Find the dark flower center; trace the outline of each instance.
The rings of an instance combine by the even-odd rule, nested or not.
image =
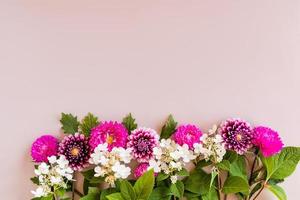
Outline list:
[[[144,140],[145,139],[140,139],[137,144],[137,147],[138,151],[142,152],[143,151],[148,151],[148,141]]]

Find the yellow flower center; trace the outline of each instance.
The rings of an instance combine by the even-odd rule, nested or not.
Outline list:
[[[108,135],[106,139],[106,143],[108,144],[112,144],[114,141],[114,137],[112,135]]]
[[[71,155],[74,156],[78,156],[78,155],[80,151],[78,148],[74,147],[71,151]]]

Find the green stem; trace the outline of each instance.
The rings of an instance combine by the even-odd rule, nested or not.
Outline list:
[[[221,180],[220,173],[218,173],[218,179],[217,177],[218,181],[218,191],[219,199],[221,199]]]

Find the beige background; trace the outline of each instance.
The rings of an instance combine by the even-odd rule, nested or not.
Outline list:
[[[34,188],[29,179],[34,170],[29,155],[29,150],[32,140],[44,133],[52,133],[59,136],[59,120],[60,112],[72,112],[82,116],[91,110],[102,119],[120,120],[127,112],[133,112],[140,125],[153,127],[158,129],[169,113],[173,113],[180,123],[189,122],[198,124],[206,131],[212,124],[228,117],[241,117],[255,124],[262,124],[270,126],[279,131],[286,145],[299,145],[300,55],[300,1],[294,0],[283,1],[269,0],[234,1],[194,0],[177,1],[173,0],[156,1],[124,0],[95,1],[37,0],[0,0],[0,98],[1,144],[0,187],[1,199],[10,200],[26,200],[31,198],[30,190]],[[299,200],[300,171],[299,170],[283,184],[290,200]],[[276,199],[268,194],[263,199]]]

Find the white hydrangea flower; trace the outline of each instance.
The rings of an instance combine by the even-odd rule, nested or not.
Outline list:
[[[201,138],[200,139],[201,143],[197,143],[193,145],[194,147],[194,153],[198,156],[203,156],[204,159],[208,161],[209,160],[210,160],[215,163],[221,162],[223,159],[224,154],[225,156],[226,151],[225,146],[224,146],[222,137],[218,134],[217,133],[217,127],[215,124],[212,129],[209,130],[209,134],[203,134]]]
[[[160,165],[161,165],[160,161],[156,161],[153,159],[152,158],[149,162],[149,166],[148,169],[152,169],[152,167],[155,173],[159,173],[161,170]]]
[[[131,169],[130,168],[125,166],[126,165],[121,164],[118,162],[116,162],[112,167],[112,171],[115,172],[115,177],[118,178],[126,179],[130,174]]]
[[[31,193],[35,196],[33,197],[37,197],[35,198],[46,196],[47,193],[45,192],[43,187],[41,186],[39,186],[35,191],[31,191]]]
[[[178,177],[175,175],[174,175],[170,177],[170,179],[173,185],[174,184],[177,182]]]
[[[154,157],[153,159],[149,161],[149,168],[153,168],[155,173],[162,172],[166,174],[170,174],[171,176],[175,176],[177,172],[181,171],[184,168],[185,164],[196,158],[193,151],[189,150],[189,149],[188,145],[183,145],[181,146],[175,143],[173,140],[169,139],[162,139],[160,142],[159,146],[154,148],[153,150]],[[175,177],[173,177],[174,182],[175,181]]]
[[[64,156],[60,156],[57,160],[57,157],[53,156],[49,157],[48,158],[49,164],[48,164],[44,162],[40,164],[34,172],[38,177],[39,183],[39,187],[35,190],[37,191],[32,191],[35,197],[44,197],[54,192],[50,189],[52,188],[61,189],[59,188],[66,189],[67,187],[67,182],[72,180],[73,176],[73,170],[68,166],[69,162],[66,160]]]
[[[62,181],[62,178],[60,177],[51,176],[50,179],[50,180],[53,185],[58,184]]]
[[[128,148],[129,149],[125,149],[121,147],[115,147],[110,151],[108,150],[106,142],[105,144],[101,144],[96,147],[94,151],[91,155],[91,159],[88,161],[92,164],[98,165],[94,168],[95,173],[94,177],[104,177],[104,180],[113,187],[115,186],[115,181],[118,179],[125,179],[129,176],[131,172],[130,168],[125,165],[131,162],[132,157],[131,153],[132,149]]]

